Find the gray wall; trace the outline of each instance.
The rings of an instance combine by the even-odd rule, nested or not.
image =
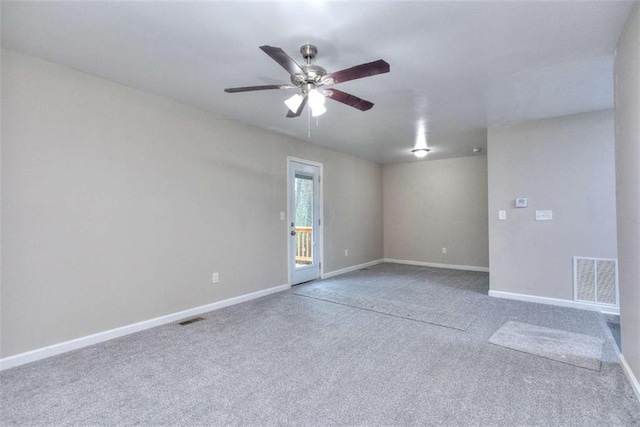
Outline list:
[[[615,88],[616,120],[615,124],[616,144],[616,173],[619,273],[621,309],[621,326],[623,353],[636,378],[640,379],[640,5],[636,5],[628,21],[617,47],[615,62]]]
[[[616,258],[616,228],[613,112],[609,110],[491,128],[488,132],[490,290],[537,296],[573,300],[572,256]],[[553,221],[534,221],[534,210],[553,210]],[[528,208],[514,208],[514,202],[517,197],[528,197]],[[506,210],[507,221],[498,221],[498,210]]]
[[[382,166],[349,156],[330,151],[323,151],[318,156],[324,164],[324,200],[325,246],[324,257],[326,265],[325,273],[383,258],[383,223]],[[346,248],[349,256],[344,255]]]
[[[485,155],[478,156],[387,165],[383,167],[384,214],[384,258],[464,266],[489,267],[487,216],[487,159]],[[442,247],[447,247],[447,254],[442,254]]]
[[[287,228],[279,213],[286,210],[286,157],[293,156],[324,163],[325,272],[382,258],[382,168],[378,165],[276,134],[228,121],[212,114],[31,57],[2,50],[2,295],[2,358],[71,339],[287,283]],[[220,272],[220,284],[211,284],[211,273]]]

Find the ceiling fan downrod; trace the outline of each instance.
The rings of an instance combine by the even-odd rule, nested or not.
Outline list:
[[[296,86],[302,88],[307,85],[311,84],[315,87],[320,86],[324,84],[321,79],[327,74],[326,70],[318,65],[312,64],[312,61],[317,54],[317,47],[310,44],[301,45],[300,51],[306,63],[300,66],[304,74],[292,74],[290,78],[291,82]]]

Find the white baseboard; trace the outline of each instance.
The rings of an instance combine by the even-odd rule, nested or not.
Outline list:
[[[327,273],[323,273],[322,279],[324,279],[336,276],[368,267],[382,263],[385,260],[381,259],[373,261],[356,265],[341,269],[332,271]]]
[[[623,354],[619,354],[620,363],[628,379],[638,401],[640,401],[640,384],[638,380],[624,358]]]
[[[619,315],[619,308],[615,307],[604,307],[600,305],[586,303],[584,302],[579,302],[568,300],[522,294],[501,291],[489,290],[488,295],[492,297],[508,299],[520,301],[538,303],[550,305],[594,311],[599,311],[603,313],[614,314]]]
[[[404,260],[384,258],[384,262],[401,264],[421,266],[450,269],[470,271],[489,272],[489,268],[487,267],[472,266],[462,265],[458,265],[435,263],[418,261]]]
[[[67,352],[155,327],[212,311],[290,289],[290,285],[286,284],[242,295],[213,303],[155,318],[117,328],[45,347],[0,359],[0,371]]]

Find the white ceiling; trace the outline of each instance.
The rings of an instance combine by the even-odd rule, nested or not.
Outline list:
[[[2,2],[2,45],[117,82],[183,102],[235,120],[306,140],[309,132],[313,143],[381,163],[413,161],[410,152],[422,123],[427,130],[432,159],[471,155],[474,147],[486,148],[486,126],[609,108],[613,106],[613,51],[634,2],[624,1],[454,2],[386,1],[364,2],[297,1],[261,2]],[[335,87],[375,103],[374,109],[364,112],[327,100],[328,112],[317,120],[303,116],[287,120],[283,101],[294,92],[280,90],[231,94],[223,93],[224,87],[288,83],[288,73],[259,49],[260,45],[278,46],[302,63],[299,46],[308,42],[318,45],[317,63],[331,72],[379,59],[389,61],[392,72],[341,84]]]

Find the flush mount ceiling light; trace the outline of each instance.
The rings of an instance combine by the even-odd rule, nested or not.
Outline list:
[[[427,124],[425,119],[422,119],[417,122],[416,137],[416,141],[414,147],[411,151],[417,158],[422,158],[426,157],[430,150],[427,147]]]
[[[422,158],[426,157],[430,150],[430,149],[427,148],[426,147],[422,148],[415,148],[410,151],[418,158]]]

